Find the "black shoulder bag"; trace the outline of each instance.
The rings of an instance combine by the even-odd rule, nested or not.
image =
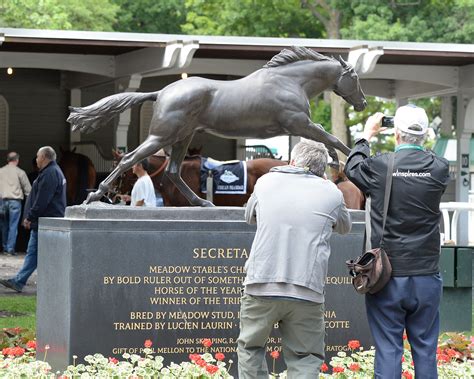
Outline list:
[[[349,273],[352,277],[352,282],[356,291],[361,294],[374,294],[381,290],[388,282],[391,277],[392,268],[384,247],[384,233],[391,191],[395,154],[391,153],[389,157],[387,173],[384,200],[383,219],[382,236],[379,248],[369,250],[354,260],[349,260],[345,262],[349,269]]]

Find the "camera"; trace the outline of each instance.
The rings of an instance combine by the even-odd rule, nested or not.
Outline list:
[[[385,116],[382,118],[382,122],[381,126],[384,127],[394,127],[394,117],[392,116]]]

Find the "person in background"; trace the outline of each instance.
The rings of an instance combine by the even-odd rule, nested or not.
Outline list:
[[[22,202],[31,190],[31,186],[26,174],[23,170],[18,167],[20,155],[14,151],[7,154],[7,164],[0,169],[0,195],[3,201],[3,212],[4,216],[2,224],[2,242],[4,252],[11,255],[16,255],[15,249],[18,231],[18,225],[21,217],[22,207]]]
[[[31,192],[27,199],[24,213],[26,216],[23,221],[23,226],[30,231],[30,236],[27,249],[27,253],[22,267],[15,277],[7,279],[0,279],[0,284],[17,292],[21,292],[31,274],[36,270],[37,266],[38,240],[38,219],[41,217],[64,217],[66,205],[66,181],[64,176],[56,161],[56,154],[52,147],[45,146],[38,149],[36,161],[39,169],[39,174],[33,185]]]
[[[145,159],[140,162],[132,166],[132,171],[138,178],[132,189],[131,196],[125,195],[120,195],[124,201],[131,201],[130,205],[134,206],[157,207],[157,200],[155,195],[155,191],[153,183],[150,177],[147,172],[149,165],[148,159]]]
[[[330,238],[333,230],[342,234],[350,232],[351,220],[341,193],[331,181],[324,178],[328,155],[323,144],[308,140],[302,140],[292,150],[290,165],[273,168],[259,179],[246,207],[245,217],[248,224],[257,224],[257,230],[247,262],[244,294],[241,300],[240,333],[237,343],[239,379],[268,379],[269,375],[265,362],[265,345],[274,325],[278,323],[282,338],[283,353],[288,370],[288,378],[307,379],[316,379],[325,355],[324,290],[330,253]]]
[[[386,128],[381,128],[383,113],[377,113],[368,118],[364,131],[364,137],[356,142],[347,160],[345,171],[348,178],[371,199],[371,248],[379,247],[382,239],[382,222],[387,168],[390,155],[395,155],[391,195],[383,238],[384,246],[392,267],[392,278],[380,292],[365,295],[366,308],[369,324],[376,346],[375,367],[375,379],[400,378],[402,373],[403,336],[405,331],[411,347],[416,378],[431,379],[438,377],[436,354],[439,331],[439,308],[443,282],[439,273],[440,241],[439,225],[441,215],[439,207],[442,196],[449,182],[449,162],[422,147],[428,128],[428,119],[425,110],[414,105],[406,105],[397,109],[394,119],[396,145],[395,152],[370,156],[370,139]]]

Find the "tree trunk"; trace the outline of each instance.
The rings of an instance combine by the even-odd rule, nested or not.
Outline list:
[[[302,6],[308,8],[311,12],[324,26],[326,30],[328,38],[333,39],[340,39],[340,28],[341,12],[336,8],[334,8],[328,0],[315,0],[311,1],[305,0],[301,1]],[[331,93],[331,115],[332,133],[344,143],[348,146],[348,135],[345,120],[345,101],[341,98],[333,93]],[[345,160],[344,155],[340,154],[338,155]]]
[[[345,109],[345,100],[332,92],[331,95],[331,114],[332,134],[341,140],[344,144],[349,145],[347,129],[345,121],[346,116]],[[327,29],[328,37],[332,39],[340,39],[340,12],[334,8],[330,13],[330,18]],[[346,157],[338,151],[339,158],[345,161]]]
[[[341,140],[344,144],[348,145],[347,130],[345,120],[345,100],[333,93],[331,93],[331,116],[332,134]],[[346,159],[345,155],[338,151],[338,157],[345,161]]]
[[[453,117],[452,98],[449,96],[445,96],[440,100],[442,101],[441,106],[441,115],[442,121],[440,131],[441,136],[446,137],[451,137],[453,133],[452,130],[453,121]]]

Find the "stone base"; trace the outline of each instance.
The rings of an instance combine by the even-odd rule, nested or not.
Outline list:
[[[157,354],[164,356],[165,363],[187,361],[189,353],[204,352],[201,342],[202,338],[211,338],[213,342],[210,352],[222,352],[236,364],[236,341],[239,331],[240,296],[244,277],[243,266],[249,253],[256,227],[244,223],[244,208],[168,208],[146,209],[130,207],[100,205],[68,207],[64,219],[43,218],[40,223],[38,275],[37,336],[39,356],[47,343],[50,347],[46,358],[55,370],[61,370],[71,363],[73,354],[81,361],[87,354],[100,353],[107,357],[120,357],[124,352],[140,354],[144,341],[150,339]],[[327,350],[328,359],[339,351],[347,351],[347,340],[359,339],[366,348],[371,344],[362,296],[356,295],[348,276],[345,261],[360,254],[362,250],[364,220],[363,212],[353,212],[354,225],[351,233],[343,236],[334,233],[331,243],[332,248],[326,292]],[[282,349],[276,328],[268,345],[270,349]]]

